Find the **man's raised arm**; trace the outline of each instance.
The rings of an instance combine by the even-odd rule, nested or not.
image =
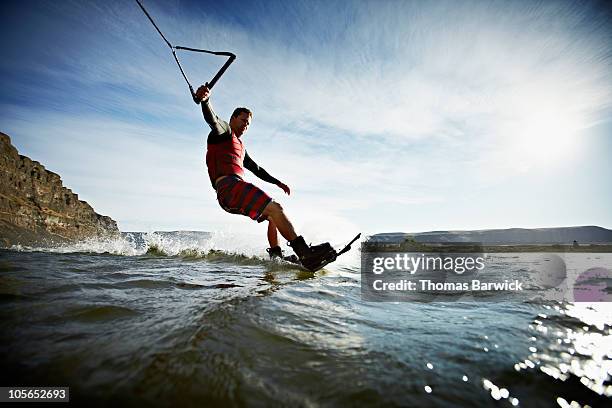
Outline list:
[[[210,103],[209,98],[210,94],[210,90],[207,85],[203,85],[198,88],[195,94],[201,105],[203,114],[205,120],[213,131],[217,134],[222,134],[227,130],[223,127],[223,123],[214,112]]]

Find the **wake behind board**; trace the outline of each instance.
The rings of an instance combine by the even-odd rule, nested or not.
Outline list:
[[[358,239],[359,239],[362,233],[358,233],[347,245],[345,245],[342,249],[337,251],[330,246],[330,251],[322,257],[321,262],[315,266],[308,268],[300,263],[296,256],[292,256],[283,258],[284,261],[297,265],[311,272],[315,272],[323,268],[327,265],[333,262],[341,255],[347,252],[351,249],[351,245]]]

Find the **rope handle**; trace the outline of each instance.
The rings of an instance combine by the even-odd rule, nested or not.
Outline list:
[[[194,90],[189,80],[182,67],[175,50],[181,50],[206,53],[221,56],[225,56],[229,57],[225,63],[208,83],[208,88],[212,89],[213,87],[233,62],[237,58],[235,54],[229,52],[215,51],[178,46],[173,46],[167,39],[157,25],[140,0],[136,0],[136,1],[146,16],[155,28],[170,49],[182,75],[189,88],[190,93],[195,104],[201,104],[196,98]]]

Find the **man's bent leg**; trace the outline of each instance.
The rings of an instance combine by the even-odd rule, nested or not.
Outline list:
[[[278,231],[275,224],[274,223],[271,218],[268,218],[268,223],[267,236],[270,247],[271,248],[278,246]]]
[[[290,245],[296,254],[301,264],[307,269],[314,271],[318,270],[320,266],[331,256],[336,254],[330,244],[318,245],[312,248],[307,244],[302,236],[298,237],[291,223],[286,216],[282,208],[278,203],[271,201],[265,208],[261,215],[272,220],[283,237],[288,240]]]
[[[298,237],[291,223],[285,214],[281,206],[275,201],[271,201],[265,208],[262,213],[262,216],[266,217],[273,222],[276,228],[285,239],[289,241],[293,241]]]
[[[270,248],[266,249],[271,259],[282,259],[289,260],[283,256],[283,252],[281,248],[278,244],[278,231],[275,224],[269,216],[268,219],[268,223],[267,237],[269,242]],[[293,256],[295,257],[294,262],[297,262],[297,257]]]

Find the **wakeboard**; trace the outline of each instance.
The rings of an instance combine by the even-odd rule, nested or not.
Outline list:
[[[333,262],[341,255],[347,252],[351,249],[351,245],[361,237],[361,233],[359,233],[347,244],[340,250],[336,250],[328,244],[323,244],[329,246],[329,251],[323,256],[321,258],[320,262],[315,265],[306,266],[301,264],[299,260],[295,255],[284,257],[283,260],[290,263],[297,265],[311,272],[315,272],[323,268],[327,265]]]

